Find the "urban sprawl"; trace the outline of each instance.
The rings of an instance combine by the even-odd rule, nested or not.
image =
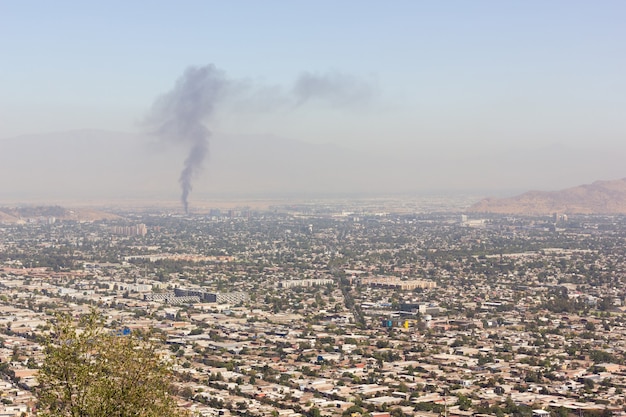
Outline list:
[[[626,380],[626,289],[626,217],[555,214],[541,217],[383,211],[337,203],[276,206],[264,211],[243,208],[186,216],[153,212],[119,212],[117,221],[63,221],[53,218],[28,218],[17,224],[0,225],[0,416],[36,416],[37,373],[45,355],[42,345],[56,314],[68,313],[77,318],[95,308],[104,316],[107,328],[121,336],[152,328],[163,336],[160,354],[174,366],[173,388],[180,406],[202,416],[481,416],[595,416],[624,415]]]

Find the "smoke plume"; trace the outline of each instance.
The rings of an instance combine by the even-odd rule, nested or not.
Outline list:
[[[156,100],[146,119],[147,124],[153,134],[165,140],[188,147],[189,151],[179,178],[183,208],[188,213],[188,198],[192,188],[192,181],[201,168],[209,152],[209,139],[212,133],[203,125],[215,114],[215,106],[226,101],[233,101],[242,109],[247,109],[257,112],[273,111],[283,107],[291,108],[298,107],[311,100],[315,99],[334,106],[349,106],[357,102],[369,101],[373,91],[369,83],[349,75],[334,72],[324,73],[303,73],[287,92],[280,86],[271,86],[255,83],[248,80],[234,80],[227,78],[224,72],[211,65],[200,67],[189,67],[177,81],[173,89]]]
[[[204,125],[205,121],[212,116],[216,103],[225,96],[230,84],[223,72],[212,65],[201,67],[192,67],[186,70],[176,83],[173,89],[156,100],[148,117],[147,122],[155,135],[166,140],[188,146],[189,152],[178,180],[181,186],[181,200],[184,210],[188,213],[188,196],[192,189],[192,179],[196,176],[208,154],[210,132]]]
[[[349,106],[356,103],[362,103],[368,101],[373,96],[375,92],[372,84],[364,80],[351,75],[338,72],[319,73],[303,72],[294,84],[292,91],[293,96],[296,101],[296,105],[300,105],[312,99],[318,99],[335,106]]]

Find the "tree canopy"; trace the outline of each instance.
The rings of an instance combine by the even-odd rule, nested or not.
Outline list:
[[[178,409],[175,400],[169,393],[171,368],[156,350],[156,345],[151,342],[148,334],[117,335],[105,329],[99,313],[94,310],[89,314],[84,316],[76,326],[68,315],[58,317],[46,345],[46,357],[39,373],[38,404],[38,415],[54,417],[156,417],[181,416],[186,414]]]

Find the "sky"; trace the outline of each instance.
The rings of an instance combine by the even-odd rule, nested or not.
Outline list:
[[[254,86],[256,102],[225,102],[206,123],[211,131],[232,135],[243,134],[275,135],[302,141],[384,153],[457,151],[464,153],[505,152],[555,146],[583,149],[598,146],[625,151],[626,116],[626,2],[620,1],[399,1],[389,2],[360,0],[300,2],[272,1],[108,1],[104,2],[0,0],[0,138],[77,129],[101,129],[122,132],[140,131],[155,99],[170,91],[187,68],[212,64],[232,80]],[[305,75],[340,78],[367,91],[355,99],[334,101],[322,96],[300,103],[274,102],[293,93],[295,83]]]

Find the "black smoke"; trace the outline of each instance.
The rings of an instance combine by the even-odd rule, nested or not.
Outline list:
[[[257,112],[272,111],[282,107],[293,108],[315,99],[334,106],[347,106],[367,101],[371,98],[373,91],[370,83],[349,75],[335,72],[321,73],[303,73],[286,93],[280,86],[271,86],[255,83],[248,80],[233,80],[228,78],[224,72],[211,65],[188,68],[177,81],[173,89],[156,100],[146,119],[146,123],[152,134],[171,142],[187,146],[189,150],[179,177],[181,188],[181,200],[184,210],[188,213],[188,198],[192,188],[192,180],[197,175],[209,153],[209,139],[212,133],[205,125],[214,114],[216,105],[230,100],[238,103],[241,108],[247,108]]]
[[[148,116],[147,121],[153,133],[166,140],[189,146],[189,152],[178,180],[181,186],[181,200],[184,210],[188,213],[188,197],[192,187],[192,179],[196,176],[208,154],[210,130],[205,127],[204,123],[213,115],[215,106],[227,93],[230,83],[223,72],[218,70],[213,64],[201,67],[189,67],[177,81],[173,89],[156,100]]]

